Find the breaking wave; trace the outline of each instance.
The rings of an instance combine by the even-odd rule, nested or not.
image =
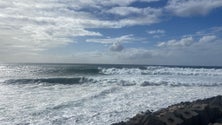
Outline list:
[[[120,78],[112,78],[94,77],[96,78],[91,77],[85,78],[87,77],[77,77],[75,78],[49,78],[29,79],[11,79],[3,81],[2,83],[6,84],[10,84],[14,85],[19,84],[30,84],[49,85],[55,85],[59,84],[64,85],[80,85],[84,84],[102,86],[116,85],[121,86],[139,86],[143,87],[150,86],[175,86],[173,87],[182,86],[188,86],[186,87],[192,86],[190,87],[197,86],[204,86],[208,87],[215,86],[222,86],[222,82],[218,80],[216,81],[203,81],[205,80],[200,81],[190,80],[192,81],[186,80],[182,80],[162,79],[152,79],[146,78],[148,79],[135,78],[127,79],[126,77]]]
[[[61,84],[68,85],[81,84],[85,84],[108,85],[113,84],[111,85],[132,86],[158,86],[162,85],[169,86],[218,86],[222,85],[221,80],[222,82],[222,68],[212,67],[178,67],[156,66],[110,66],[97,66],[93,65],[87,66],[83,65],[77,66],[79,65],[66,65],[62,66],[52,65],[49,66],[46,65],[42,66],[30,66],[25,68],[17,67],[13,71],[9,70],[11,74],[8,79],[8,73],[3,70],[0,73],[4,73],[7,75],[2,75],[3,79],[0,79],[0,83],[11,84],[41,84],[48,85]],[[22,71],[26,68],[25,73]],[[7,68],[6,66],[2,69]]]
[[[222,69],[210,68],[193,68],[185,67],[187,68],[179,67],[172,67],[154,66],[149,66],[143,69],[139,68],[98,68],[100,69],[100,73],[108,75],[131,75],[129,74],[136,75],[178,75],[195,76],[222,76]]]

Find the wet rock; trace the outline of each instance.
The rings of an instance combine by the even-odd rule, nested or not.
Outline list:
[[[147,111],[144,113],[137,114],[137,115],[125,122],[121,121],[123,122],[112,124],[115,125],[222,125],[222,96],[218,96],[214,97],[202,100],[198,100],[193,102],[184,102],[170,106],[164,109],[154,112]]]

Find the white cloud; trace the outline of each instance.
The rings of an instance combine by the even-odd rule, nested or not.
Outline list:
[[[152,51],[150,50],[139,48],[130,48],[124,51],[125,52],[120,53],[119,58],[125,59],[133,61],[134,60],[145,60],[150,59],[153,55]]]
[[[113,38],[109,38],[101,39],[102,38],[94,39],[87,39],[86,42],[100,43],[103,44],[112,44],[117,42],[121,43],[125,43],[134,41],[137,39],[131,34],[127,35],[125,35],[118,37]]]
[[[104,1],[96,0],[101,2],[100,3],[100,4],[108,6],[107,5],[113,6],[111,5],[125,6],[130,5],[132,3],[137,1],[138,2],[145,2],[150,3],[148,2],[160,1],[158,0],[110,0]]]
[[[146,32],[149,34],[165,34],[165,30],[159,29],[155,30],[152,30]]]
[[[157,64],[164,65],[162,64],[169,65],[179,65],[177,64],[184,65],[221,65],[222,61],[220,57],[222,54],[222,41],[218,39],[217,39],[213,42],[209,42],[202,44],[198,44],[200,43],[200,39],[188,47],[181,47],[178,49],[172,49],[174,48],[178,48],[178,46],[165,47],[151,48],[150,49],[146,48],[125,48],[121,51],[117,52],[108,51],[104,52],[93,52],[81,53],[80,55],[76,54],[74,59],[77,60],[81,59],[86,56],[83,55],[88,55],[87,58],[83,58],[85,60],[82,60],[82,61],[102,63],[115,63],[136,64],[152,64],[159,65]],[[184,41],[182,40],[187,41],[183,38],[180,38],[182,39],[177,41]]]
[[[158,48],[151,50],[160,54],[156,56],[153,57],[160,57],[160,55],[162,59],[158,61],[164,60],[164,63],[172,65],[176,64],[185,65],[221,65],[222,61],[219,57],[221,56],[222,52],[222,42],[219,38],[214,35],[202,35],[201,37],[194,35],[192,36],[183,38],[182,36],[180,40],[176,40],[174,39],[164,42],[162,42],[156,45],[160,48]]]
[[[125,48],[122,46],[123,45],[118,42],[116,42],[114,43],[110,46],[110,51],[119,52],[123,50]]]
[[[83,21],[89,15],[88,13],[78,12],[80,13],[68,11],[65,9],[67,6],[56,1],[45,1],[41,0],[37,1],[32,0],[30,1],[23,1],[25,0],[15,1],[9,0],[0,2],[1,7],[0,8],[0,34],[1,36],[0,41],[0,45],[3,51],[2,54],[10,54],[11,51],[6,51],[12,49],[20,53],[33,53],[37,54],[39,50],[40,51],[46,50],[50,48],[68,44],[74,41],[73,37],[80,36],[103,36],[98,32],[90,31],[85,29]],[[77,19],[73,18],[77,15]],[[71,14],[73,17],[70,17]]]
[[[115,52],[117,51],[108,51],[104,52],[94,51],[88,52],[74,53],[73,56],[73,60],[70,62],[75,62],[76,60],[81,62],[96,63],[94,62],[101,63],[106,63],[113,64],[117,63],[118,64],[122,63],[127,64],[146,64],[144,63],[148,61],[147,60],[151,61],[152,58],[154,53],[150,50],[148,50],[140,48],[126,48],[121,51]],[[88,56],[85,56],[86,55]]]
[[[154,16],[153,15],[157,16],[157,17],[161,15],[161,12],[162,10],[158,8],[150,8],[152,7],[142,8],[131,7],[125,6],[122,6],[118,7],[114,7],[106,11],[108,13],[109,13],[122,16],[129,16],[133,15],[146,16],[152,16],[150,15]]]
[[[217,36],[213,35],[202,35],[199,39],[199,37],[194,38],[196,39],[195,41],[193,37],[196,35],[192,35],[194,36],[184,37],[183,37],[179,40],[174,40],[176,39],[169,40],[165,42],[161,42],[156,45],[159,47],[168,48],[172,49],[177,48],[182,49],[183,47],[183,49],[195,47],[197,48],[201,48],[201,47],[205,46],[205,48],[209,45],[213,45],[216,41],[218,42]]]
[[[199,31],[194,34],[196,36],[209,36],[220,35],[222,32],[222,27],[218,26],[219,27],[213,27]]]
[[[166,9],[167,10],[178,16],[185,17],[193,16],[198,15],[205,15],[207,14],[214,9],[220,7],[222,7],[222,1],[220,0],[169,0],[168,5],[165,7]]]
[[[167,41],[168,42],[162,42],[157,45],[159,47],[188,47],[194,43],[193,37],[185,37],[187,38],[183,38],[179,40],[175,40],[175,39]]]
[[[112,8],[106,12],[113,14],[120,15],[121,16],[125,16],[133,14],[137,14],[141,13],[142,10],[138,8],[132,7],[114,7]]]
[[[166,33],[165,30],[161,29],[155,29],[157,30],[153,30],[145,31],[149,34],[152,35],[153,38],[160,38],[166,35],[164,34]]]
[[[123,6],[125,7],[114,7],[104,12],[111,14],[109,13],[119,16],[120,20],[118,21],[116,26],[119,27],[129,26],[140,25],[148,25],[160,22],[160,19],[159,19],[162,15],[162,9],[158,8],[149,8],[151,7],[143,8],[129,7]]]
[[[198,41],[201,43],[211,42],[214,41],[217,37],[214,35],[206,35],[208,36],[204,36]]]
[[[182,37],[178,40],[173,39],[168,41],[164,42],[158,44],[159,47],[145,48],[125,48],[121,51],[115,52],[110,51],[102,52],[95,53],[95,56],[99,56],[97,57],[103,61],[101,62],[110,63],[124,63],[129,64],[127,63],[140,64],[152,64],[159,65],[157,64],[174,65],[179,65],[177,64],[184,65],[221,65],[222,61],[220,57],[222,54],[222,42],[219,37],[219,36],[210,35],[204,34],[206,35],[198,36],[194,35],[189,37]],[[90,51],[89,54],[90,56]]]

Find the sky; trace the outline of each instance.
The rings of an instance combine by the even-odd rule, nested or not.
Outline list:
[[[199,65],[222,66],[222,0],[0,0],[0,63],[25,63],[29,62],[36,63],[93,63],[116,64],[140,64],[163,65]]]

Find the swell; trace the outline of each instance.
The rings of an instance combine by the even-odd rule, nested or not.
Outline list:
[[[96,67],[93,67],[89,68],[69,68],[65,69],[65,71],[63,72],[70,73],[83,74],[97,74],[101,71]]]
[[[70,85],[79,84],[79,85],[88,83],[90,84],[94,84],[99,86],[102,85],[111,85],[126,86],[124,87],[131,86],[143,86],[141,87],[150,86],[171,86],[175,87],[180,86],[186,86],[191,87],[196,86],[203,87],[209,87],[222,86],[222,82],[214,82],[210,81],[206,82],[191,82],[181,81],[163,80],[143,80],[135,79],[131,80],[111,78],[112,79],[102,78],[97,79],[82,77],[77,77],[75,78],[49,78],[31,79],[12,79],[6,80],[2,83],[9,84],[34,84],[53,85],[59,84]]]
[[[2,83],[11,84],[30,84],[35,83],[40,84],[44,83],[49,84],[65,84],[69,85],[76,84],[80,84],[84,83],[87,79],[84,77],[77,77],[75,78],[46,78],[30,79],[12,79],[6,80]]]
[[[178,67],[156,66],[121,66],[113,65],[115,66],[109,65],[111,66],[101,65],[29,65],[25,65],[19,66],[21,65],[16,65],[14,66],[0,67],[1,71],[0,73],[0,77],[9,77],[13,78],[15,76],[19,76],[28,78],[28,76],[45,77],[45,76],[50,77],[59,76],[63,77],[93,75],[93,76],[102,75],[156,75],[154,76],[163,75],[167,75],[188,76],[221,76],[222,78],[222,67]]]

